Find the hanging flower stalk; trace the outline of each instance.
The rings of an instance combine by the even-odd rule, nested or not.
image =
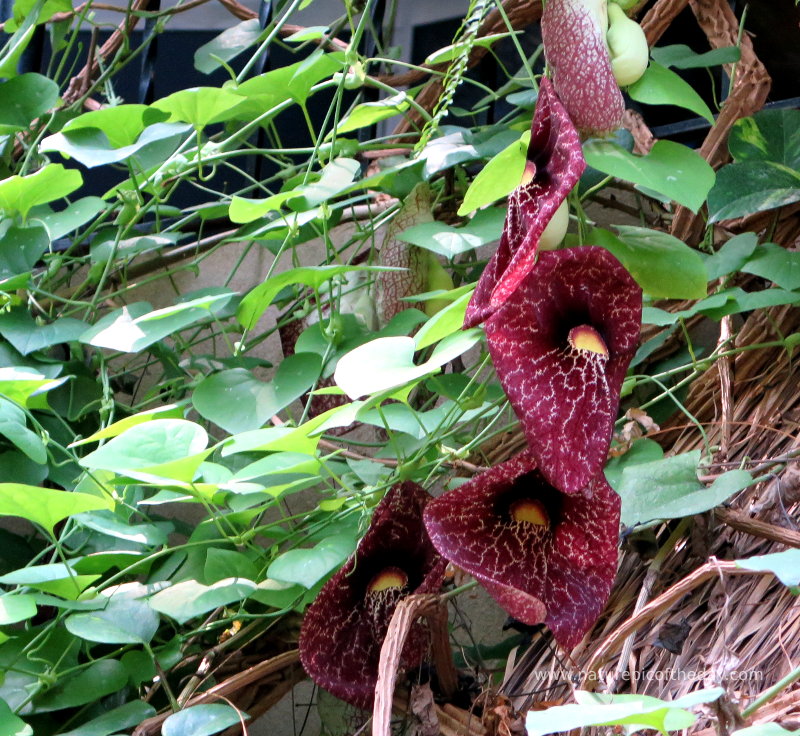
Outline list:
[[[541,26],[546,60],[552,71],[555,89],[578,130],[584,137],[610,135],[621,126],[625,107],[620,87],[632,84],[642,76],[648,64],[648,46],[642,29],[636,22],[628,18],[620,4],[604,0],[548,0],[543,11]]]
[[[372,708],[381,646],[397,603],[411,593],[435,593],[443,582],[445,562],[429,542],[422,519],[423,510],[431,499],[428,493],[415,483],[405,482],[391,488],[375,510],[371,524],[354,555],[324,586],[305,614],[299,644],[301,663],[314,681],[337,697],[359,708]],[[419,666],[427,647],[427,637],[423,624],[416,623],[403,650],[402,663],[405,668]]]
[[[499,246],[484,270],[466,312],[465,327],[476,326],[493,314],[512,294],[535,265],[541,237],[585,169],[579,137],[566,111],[557,96],[549,79],[543,78],[540,85],[539,96],[533,121],[525,171],[521,185],[509,196],[508,213]]]
[[[581,247],[542,253],[535,269],[485,326],[490,353],[498,376],[523,427],[533,456],[547,481],[567,494],[579,492],[602,472],[619,406],[621,386],[638,341],[641,317],[641,289],[613,255],[601,247]]]
[[[474,576],[510,615],[526,624],[546,623],[562,647],[574,648],[602,611],[616,575],[620,499],[599,474],[579,494],[567,495],[550,485],[536,467],[532,452],[526,451],[506,462],[478,475],[457,489],[434,500],[425,510],[425,522],[434,546],[445,557]]]

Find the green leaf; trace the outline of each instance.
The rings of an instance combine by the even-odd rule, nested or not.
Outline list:
[[[298,476],[319,476],[321,462],[316,457],[294,452],[278,452],[272,453],[261,459],[247,465],[236,472],[232,479],[239,481],[258,480],[266,485],[269,493],[276,495],[275,486],[293,482],[299,479]],[[267,476],[278,476],[271,478]]]
[[[27,485],[38,486],[47,478],[48,472],[48,467],[31,461],[28,457],[16,451],[0,452],[0,478],[5,477],[15,477],[17,482]]]
[[[312,353],[296,353],[282,361],[273,380],[267,384],[257,380],[250,371],[240,368],[229,369],[205,378],[196,388],[192,397],[192,404],[201,416],[213,422],[232,434],[259,428],[273,416],[311,388],[320,376],[322,365],[320,356]]]
[[[481,332],[476,328],[448,336],[440,342],[429,359],[420,365],[414,364],[414,354],[417,349],[413,337],[380,337],[356,348],[339,359],[334,375],[334,380],[350,398],[354,399],[403,385],[437,371],[444,365],[468,350],[481,339]]]
[[[136,302],[107,314],[94,325],[80,336],[80,341],[92,345],[130,353],[139,352],[169,335],[202,320],[210,318],[230,301],[233,292],[225,290],[221,293],[210,294],[165,308],[154,310],[148,302]]]
[[[354,179],[360,170],[360,164],[354,159],[339,157],[325,165],[319,174],[319,178],[311,183],[299,188],[300,194],[296,201],[291,203],[292,209],[296,211],[305,211],[331,199],[350,187]]]
[[[800,168],[800,111],[793,109],[762,110],[751,117],[743,118],[735,122],[729,135],[728,144],[732,156],[737,163],[748,161],[765,161],[781,164],[796,170]]]
[[[10,225],[0,237],[0,279],[7,279],[31,271],[50,245],[50,239],[46,228],[38,223],[32,223],[25,226]]]
[[[320,26],[308,26],[304,27],[292,34],[283,38],[283,42],[300,42],[322,38],[329,30],[328,26],[318,25]],[[309,4],[308,0],[306,0],[305,5]]]
[[[392,268],[364,266],[326,265],[326,266],[294,268],[271,277],[253,289],[243,298],[237,311],[237,318],[240,324],[248,330],[254,328],[260,318],[278,294],[285,288],[291,285],[302,284],[316,290],[325,282],[337,276],[352,272],[362,271],[373,272],[398,270]]]
[[[0,577],[0,583],[11,585],[17,585],[31,587],[71,600],[76,600],[87,586],[99,579],[100,575],[77,575],[71,570],[73,564],[71,561],[69,566],[62,563],[55,563],[40,565],[33,565],[10,572]]]
[[[58,85],[50,79],[40,74],[34,73],[26,73],[0,83],[0,134],[7,134],[27,129],[31,122],[55,106],[58,100],[59,92]]]
[[[707,296],[707,274],[701,255],[676,238],[664,232],[638,227],[618,226],[619,237],[599,228],[593,229],[587,238],[589,244],[602,246],[611,252],[623,265],[647,294],[654,297],[680,299],[692,299]]]
[[[160,235],[153,235],[137,236],[116,241],[113,232],[108,232],[106,237],[102,236],[95,238],[90,248],[90,258],[92,263],[100,263],[104,264],[115,259],[121,260],[132,259],[135,255],[162,248],[175,245],[181,234],[176,233],[168,233]]]
[[[42,151],[55,151],[75,159],[88,168],[96,167],[124,161],[133,157],[142,170],[163,162],[177,149],[192,126],[184,123],[156,123],[144,129],[135,142],[119,147],[113,145],[105,131],[92,127],[81,127],[63,130],[44,139],[41,145]],[[124,128],[116,140],[127,140],[127,134]]]
[[[168,123],[177,121],[189,123],[197,130],[201,129],[210,124],[222,122],[236,117],[237,113],[236,109],[243,101],[239,95],[225,89],[210,87],[194,87],[176,92],[153,103],[151,107],[169,113]]]
[[[193,580],[187,580],[160,591],[149,599],[150,607],[172,618],[181,624],[216,608],[240,601],[250,595],[256,588],[255,583],[246,579],[229,577],[207,586]]]
[[[651,49],[651,57],[662,66],[680,69],[701,68],[725,64],[730,64],[739,61],[741,55],[738,47],[732,46],[717,48],[704,53],[696,53],[688,46],[681,44],[675,44],[662,47],[655,47]]]
[[[0,732],[5,736],[33,736],[33,730],[31,726],[26,723],[13,712],[9,706],[4,700],[0,699]]]
[[[710,222],[717,222],[736,218],[763,211],[777,208],[800,201],[800,172],[780,164],[766,161],[747,161],[723,166],[717,173],[716,183],[707,196]]]
[[[620,487],[624,470],[634,465],[658,461],[663,458],[663,450],[656,441],[646,438],[640,438],[633,443],[627,452],[619,456],[613,457],[608,461],[604,469],[605,478],[613,488],[618,491]]]
[[[0,207],[8,214],[18,213],[25,219],[30,209],[36,206],[61,199],[79,188],[84,183],[79,171],[72,169],[66,169],[62,164],[48,164],[37,172],[27,176],[15,175],[0,181]]]
[[[33,596],[24,594],[17,595],[11,594],[0,595],[0,625],[5,625],[17,623],[31,618],[37,614],[37,607]]]
[[[73,569],[80,574],[95,575],[101,575],[113,569],[124,570],[134,563],[142,560],[147,556],[143,553],[122,550],[120,551],[98,552],[87,555],[74,562]],[[97,598],[92,601],[92,609],[102,607]],[[148,567],[142,566],[138,571],[143,572]],[[81,514],[75,518],[81,518]]]
[[[800,252],[788,250],[774,243],[765,243],[758,247],[741,270],[756,275],[773,282],[784,289],[791,290],[800,289]]]
[[[192,480],[195,471],[204,458],[208,437],[206,432],[200,425],[181,419],[155,419],[148,422],[131,427],[79,461],[83,467],[109,470],[121,475],[135,471],[157,474],[171,468],[175,475],[165,476],[188,482]]]
[[[512,143],[489,160],[470,185],[465,195],[457,214],[463,216],[506,196],[519,186],[525,169],[528,144],[530,139],[530,132],[525,132],[518,140]]]
[[[162,736],[208,736],[219,732],[238,724],[247,719],[247,715],[226,704],[208,704],[191,706],[169,716],[164,722],[161,729]]]
[[[101,534],[143,545],[158,547],[167,543],[167,533],[162,527],[169,524],[168,522],[160,522],[161,526],[150,523],[137,524],[122,519],[106,509],[94,512],[85,512],[74,516],[75,521],[83,527],[94,530]]]
[[[707,489],[697,480],[697,467],[700,457],[699,450],[652,462],[630,465],[623,470],[618,492],[622,499],[622,522],[628,527],[658,519],[680,518],[704,512],[721,504],[732,495],[753,483],[752,475],[743,470],[733,470],[723,474]]]
[[[51,379],[30,369],[15,367],[0,367],[0,395],[24,407],[45,408],[40,399],[41,395],[63,384],[68,379],[64,378]]]
[[[454,300],[428,320],[414,336],[416,350],[420,350],[433,344],[452,334],[461,330],[467,306],[472,295],[472,288],[469,291]]]
[[[675,105],[689,110],[705,118],[712,126],[714,122],[713,113],[692,86],[675,73],[653,61],[649,65],[641,78],[627,88],[627,92],[632,99],[642,103],[654,105]]]
[[[40,435],[28,429],[26,414],[14,403],[0,396],[0,435],[4,436],[22,452],[35,463],[42,465],[47,463],[47,454],[44,442]]]
[[[697,468],[700,458],[699,450],[651,462],[632,465],[624,469],[618,490],[623,502],[622,521],[627,527],[657,519],[673,517],[662,516],[661,507],[672,503],[677,499],[706,490],[697,478]],[[685,515],[679,512],[678,516]]]
[[[636,155],[611,142],[594,139],[584,144],[584,155],[588,165],[604,173],[649,189],[677,202],[696,212],[705,201],[715,181],[715,173],[708,163],[695,151],[675,142],[663,140],[657,141],[650,152],[644,156]]]
[[[688,309],[672,312],[652,307],[643,307],[642,318],[643,323],[665,326],[675,324],[681,319],[687,319],[699,313],[716,321],[725,316],[772,306],[800,303],[800,293],[787,291],[777,288],[766,289],[754,292],[745,292],[740,288],[736,287],[713,294],[706,298],[698,301]]]
[[[258,570],[255,564],[244,554],[236,551],[216,548],[212,548],[208,550],[203,571],[203,576],[206,583],[211,584],[227,578],[233,577],[254,580],[258,575]]]
[[[0,516],[14,516],[26,519],[45,528],[52,534],[56,524],[69,516],[86,511],[111,508],[114,504],[110,500],[82,493],[56,490],[15,483],[0,483]]]
[[[260,116],[289,99],[303,105],[311,93],[312,87],[320,81],[329,77],[344,67],[344,56],[343,52],[323,53],[319,50],[310,55],[306,60],[270,71],[252,78],[236,86],[225,86],[245,100],[235,111],[238,118],[249,121]]]
[[[493,129],[485,133],[473,134],[469,131],[458,129],[454,132],[431,139],[419,155],[425,162],[424,174],[427,181],[434,174],[458,164],[494,156],[508,146],[516,143],[519,139],[519,131],[503,127],[500,131]]]
[[[405,112],[410,106],[408,93],[402,91],[379,101],[362,103],[355,106],[351,112],[344,117],[336,129],[337,135],[342,134],[363,128]]]
[[[30,216],[44,224],[48,232],[51,241],[61,238],[84,225],[107,207],[107,203],[98,197],[88,196],[72,202],[64,209],[54,212],[48,205],[43,205],[31,210]]]
[[[94,611],[72,614],[65,619],[64,624],[69,632],[78,637],[87,641],[108,644],[145,644],[151,641],[158,629],[159,623],[159,616],[147,603],[139,599],[119,596],[115,596],[110,598],[105,608]]]
[[[245,20],[225,30],[213,39],[199,47],[194,53],[194,68],[204,74],[210,74],[220,67],[222,62],[227,62],[255,44],[265,32],[257,18]]]
[[[43,3],[36,0],[16,0],[13,4],[13,17],[6,21],[5,29],[8,33],[21,27],[27,22],[39,24],[46,22],[54,15],[61,12],[68,12],[72,10],[72,6],[69,0],[47,0]]]
[[[252,199],[236,196],[232,198],[229,208],[228,215],[233,223],[249,223],[260,219],[271,212],[277,212],[286,201],[302,193],[301,189],[292,189],[286,191],[282,191],[263,199]]]
[[[107,736],[128,731],[134,728],[145,720],[155,715],[156,711],[153,706],[140,700],[133,700],[119,707],[112,710],[67,732],[61,732],[59,736]]]
[[[505,212],[500,208],[491,208],[477,212],[470,222],[460,227],[453,227],[441,221],[436,221],[415,225],[405,230],[398,236],[399,240],[421,247],[443,256],[451,258],[479,247],[498,240],[502,233]]]
[[[68,446],[73,447],[117,436],[133,426],[159,418],[183,418],[183,410],[176,404],[169,404],[123,418],[83,439],[77,440]]]
[[[755,250],[758,244],[758,239],[755,233],[748,232],[737,235],[728,240],[717,252],[705,258],[705,265],[709,281],[713,281],[723,276],[739,271],[744,265]]]
[[[19,352],[24,355],[62,343],[76,341],[82,333],[86,331],[88,325],[83,321],[71,318],[62,318],[48,324],[40,325],[35,322],[27,309],[19,308],[0,314],[0,333]]]
[[[295,428],[289,427],[270,427],[237,434],[224,444],[222,451],[222,457],[243,452],[289,451],[309,455],[313,455],[316,451],[321,436],[312,436],[318,429],[336,409],[332,409],[321,414]]]
[[[303,598],[308,596],[308,592],[303,586],[285,583],[269,579],[265,579],[258,584],[257,589],[251,596],[251,599],[255,600],[265,605],[278,609],[291,608],[297,605]]]
[[[339,534],[325,538],[311,549],[293,549],[280,554],[268,568],[267,575],[270,579],[300,585],[309,589],[341,565],[355,549],[355,541],[351,535]]]
[[[729,314],[734,314],[787,304],[800,304],[800,293],[786,291],[782,289],[772,288],[754,292],[745,292],[739,288],[735,288],[722,293],[726,298],[726,302],[721,306],[716,308],[711,305],[706,306],[705,302],[710,302],[712,297],[699,303],[700,307],[697,312],[717,321]]]
[[[748,558],[735,561],[737,566],[748,570],[771,572],[785,585],[797,593],[800,586],[800,549],[791,549],[781,552]]]
[[[102,131],[113,148],[118,149],[133,144],[148,124],[163,122],[168,114],[152,110],[148,105],[138,104],[120,104],[86,112],[70,120],[62,127],[61,131],[66,133],[88,128]]]
[[[100,700],[107,695],[120,691],[128,681],[127,673],[123,665],[116,659],[105,659],[91,664],[77,672],[74,676],[61,679],[41,696],[34,699],[34,713],[41,713],[77,707]]]

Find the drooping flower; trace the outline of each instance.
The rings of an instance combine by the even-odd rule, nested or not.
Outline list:
[[[604,465],[619,406],[621,386],[638,341],[641,318],[641,289],[613,254],[601,247],[579,247],[541,253],[535,268],[507,302],[485,323],[488,345],[500,381],[524,429],[532,454],[547,481],[567,494],[578,492],[600,473]]]
[[[466,312],[465,327],[473,327],[484,321],[505,302],[535,265],[540,237],[556,211],[580,177],[585,167],[580,140],[549,79],[542,78],[527,155],[527,163],[521,184],[509,197],[507,218],[498,249],[485,267]]]
[[[391,488],[375,510],[371,524],[353,556],[323,587],[304,617],[299,644],[301,663],[314,681],[337,697],[357,707],[368,709],[372,707],[381,646],[396,606],[403,597],[412,593],[435,593],[442,584],[446,562],[435,550],[427,536],[422,519],[423,510],[432,497],[415,483],[405,482]],[[403,652],[402,665],[408,668],[417,666],[422,659],[426,646],[425,631],[421,623],[415,623]]]
[[[381,243],[379,254],[379,265],[405,269],[401,271],[380,272],[376,277],[375,292],[376,310],[380,326],[385,326],[397,313],[418,305],[404,299],[427,291],[427,269],[429,253],[423,249],[400,240],[398,236],[407,228],[433,221],[431,189],[427,183],[423,182],[416,185],[402,203],[400,210],[389,225]]]
[[[434,500],[425,510],[425,522],[433,544],[442,555],[474,576],[510,615],[526,624],[546,623],[562,646],[571,650],[578,643],[600,614],[609,595],[616,573],[620,505],[619,496],[608,486],[601,472],[580,494],[568,495],[551,486],[537,469],[531,451],[525,451],[506,462],[478,475],[457,489]]]
[[[552,70],[555,89],[577,129],[584,135],[608,135],[621,126],[624,109],[624,101],[613,72],[606,37],[608,29],[607,0],[548,0],[543,11],[541,26],[546,60]]]

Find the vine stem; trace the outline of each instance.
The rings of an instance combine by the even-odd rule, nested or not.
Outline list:
[[[439,595],[439,599],[442,601],[446,601],[456,597],[462,593],[468,591],[477,587],[478,583],[477,579],[474,579],[466,583],[451,590]]]
[[[795,682],[800,679],[800,665],[791,671],[774,685],[766,690],[761,694],[748,706],[742,712],[742,717],[746,719],[755,713],[758,709],[777,696],[783,690]]]

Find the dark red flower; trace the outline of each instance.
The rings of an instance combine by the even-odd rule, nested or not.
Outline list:
[[[509,197],[507,218],[498,249],[488,263],[481,276],[467,310],[464,327],[472,327],[481,323],[500,307],[517,288],[536,263],[538,243],[542,233],[556,211],[580,177],[585,167],[580,140],[549,79],[543,78],[540,85],[538,102],[532,124],[530,141],[527,154],[528,161],[522,183]]]
[[[603,609],[616,574],[620,505],[619,498],[599,473],[580,494],[568,495],[551,486],[536,468],[532,453],[525,451],[506,462],[478,475],[457,489],[434,500],[425,510],[425,522],[433,544],[442,555],[474,576],[510,615],[526,624],[546,623],[562,646],[572,648],[579,642]]]
[[[422,519],[423,510],[432,497],[415,483],[405,482],[391,488],[375,510],[371,524],[353,556],[323,587],[304,617],[299,644],[301,663],[314,681],[337,697],[357,707],[368,709],[372,707],[381,647],[394,610],[400,599],[411,593],[435,593],[442,584],[446,563],[435,550],[428,539]],[[403,651],[402,664],[408,668],[417,666],[424,655],[427,643],[423,624],[416,623]]]
[[[606,135],[621,127],[624,110],[624,101],[613,72],[606,37],[608,22],[605,0],[547,0],[541,22],[543,43],[547,62],[553,72],[554,86],[576,128],[585,135]]]
[[[580,247],[542,253],[535,268],[512,297],[485,325],[489,349],[499,379],[524,429],[531,451],[548,482],[566,493],[578,492],[600,473],[604,465],[619,406],[621,385],[638,343],[641,318],[641,289],[612,253],[600,247]]]

